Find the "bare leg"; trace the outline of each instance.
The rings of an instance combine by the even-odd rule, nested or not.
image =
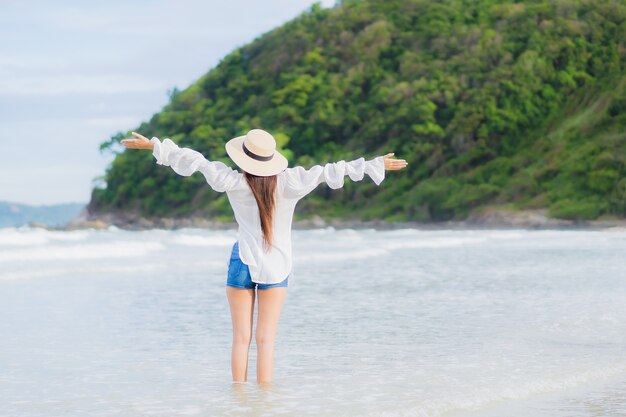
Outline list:
[[[227,295],[230,307],[233,330],[233,337],[231,359],[231,365],[233,381],[242,382],[247,382],[248,356],[252,335],[253,315],[254,309],[255,291],[251,289],[243,289],[227,286]]]
[[[287,287],[276,287],[262,290],[257,290],[258,304],[258,312],[256,332],[257,358],[257,383],[263,383],[271,382],[274,357],[274,343],[279,321],[280,314],[286,295]]]

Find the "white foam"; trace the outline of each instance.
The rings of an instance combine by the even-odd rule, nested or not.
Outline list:
[[[391,242],[385,243],[384,248],[391,250],[407,248],[438,248],[453,247],[481,243],[489,240],[485,238],[458,237],[460,238],[448,237],[438,237],[434,238],[424,238],[420,240]]]
[[[489,407],[512,400],[527,400],[539,395],[554,394],[603,380],[626,373],[626,362],[621,362],[600,367],[571,371],[562,371],[558,373],[547,374],[539,379],[522,381],[515,381],[513,377],[505,383],[497,384],[497,383],[487,386],[458,389],[450,389],[443,398],[434,397],[418,401],[415,405],[392,411],[374,412],[369,415],[383,416],[438,417],[465,411],[476,411],[485,407]]]
[[[403,240],[393,241],[381,240],[380,242],[370,241],[366,245],[374,247],[365,247],[359,244],[356,248],[349,245],[337,248],[337,250],[331,253],[311,253],[295,255],[299,261],[310,262],[339,262],[347,260],[360,259],[383,256],[388,255],[394,251],[405,249],[434,248],[444,248],[475,244],[487,241],[487,238],[462,238],[443,237],[439,238],[425,238],[421,240]]]
[[[408,249],[447,248],[467,245],[471,245],[488,241],[484,238],[461,238],[443,237],[441,238],[431,238],[420,240],[411,240],[385,241],[384,245],[380,247],[370,247],[362,249],[356,249],[350,246],[338,247],[336,251],[332,253],[323,252],[317,253],[310,253],[303,255],[296,255],[297,259],[307,262],[314,261],[340,261],[352,259],[359,259],[389,255],[393,250]],[[373,241],[367,245],[372,246],[376,245],[376,241]]]
[[[39,233],[34,233],[20,232],[13,228],[7,228],[3,229],[0,229],[0,246],[25,246],[42,245],[48,243],[49,239],[45,236]]]
[[[99,244],[77,245],[60,246],[52,247],[39,247],[26,249],[8,250],[0,252],[0,262],[30,261],[39,260],[75,260],[115,258],[128,258],[145,256],[155,251],[163,250],[164,246],[160,243],[156,242],[132,241],[123,241],[119,242]]]
[[[140,272],[144,272],[161,270],[160,265],[145,263],[134,265],[99,265],[95,267],[91,265],[82,267],[49,268],[33,270],[27,270],[23,269],[18,271],[8,272],[3,272],[0,276],[0,281],[47,278],[61,276],[73,276],[77,275],[86,276],[97,274],[119,274],[131,276]]]
[[[388,250],[372,248],[370,249],[363,249],[356,251],[341,250],[333,253],[312,253],[297,255],[297,262],[303,261],[304,262],[340,262],[349,259],[360,259],[384,255],[388,253]]]
[[[37,228],[29,229],[5,228],[0,230],[0,246],[30,246],[43,245],[53,241],[79,241],[86,240],[89,236],[89,232],[84,230],[70,231],[50,231],[45,229]]]
[[[234,243],[231,237],[217,236],[205,236],[183,234],[185,235],[174,236],[170,241],[175,244],[187,246],[228,246]]]
[[[521,238],[525,236],[525,234],[521,232],[493,232],[486,235],[490,238],[501,239],[516,239]]]
[[[90,234],[87,230],[81,230],[79,231],[46,231],[46,235],[49,239],[53,240],[62,241],[79,241],[84,240],[88,238]]]
[[[320,228],[310,229],[306,230],[306,233],[309,233],[315,235],[325,235],[334,233],[337,231],[334,227],[330,226],[328,226],[324,228]]]

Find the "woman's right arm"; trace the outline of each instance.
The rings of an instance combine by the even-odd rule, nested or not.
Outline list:
[[[189,176],[198,171],[203,174],[207,182],[215,191],[220,192],[228,191],[235,188],[241,181],[242,174],[219,161],[209,161],[199,152],[190,148],[185,147],[181,148],[169,138],[166,138],[161,142],[156,136],[149,140],[140,134],[133,132],[137,139],[125,139],[121,141],[126,147],[136,149],[151,149],[157,164],[170,167],[178,174],[182,176]]]
[[[367,173],[378,186],[385,177],[385,170],[396,170],[405,167],[407,164],[405,160],[399,160],[391,159],[392,152],[383,156],[379,156],[367,161],[362,157],[349,162],[343,160],[336,162],[323,165],[316,165],[308,169],[298,166],[291,168],[287,168],[284,173],[286,181],[285,190],[287,197],[296,198],[301,198],[313,191],[321,182],[326,182],[330,188],[335,189],[342,188],[346,174],[354,181],[361,181]]]

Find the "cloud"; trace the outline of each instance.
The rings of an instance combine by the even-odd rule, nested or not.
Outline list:
[[[0,74],[5,75],[10,72],[14,74],[20,71],[30,71],[34,72],[67,70],[69,66],[65,60],[58,58],[45,58],[34,56],[14,56],[2,55],[0,58]]]
[[[125,126],[131,127],[132,126],[136,126],[142,121],[137,117],[128,116],[126,117],[95,117],[89,118],[85,120],[85,125],[89,127],[93,127],[106,128],[112,131],[115,129],[119,129]]]
[[[183,37],[233,35],[240,33],[248,34],[264,27],[268,30],[284,22],[286,16],[295,16],[312,5],[315,1],[274,0],[270,3],[261,3],[255,4],[250,0],[232,0],[225,2],[199,0],[157,1],[129,2],[113,1],[99,3],[37,2],[35,7],[29,2],[20,4],[15,2],[15,13],[24,17],[25,11],[32,22],[46,25],[58,31],[126,35],[145,37]],[[321,4],[326,7],[334,5],[335,0],[322,0]]]
[[[29,27],[29,31],[19,32],[19,45],[8,43],[0,47],[0,95],[28,96],[73,94],[80,93],[105,94],[128,92],[164,91],[174,85],[181,87],[181,77],[174,77],[174,82],[165,83],[157,78],[162,74],[177,74],[182,66],[197,67],[199,76],[236,45],[240,45],[273,28],[306,9],[314,1],[275,0],[270,4],[259,5],[247,0],[233,0],[223,3],[195,0],[91,3],[66,2],[51,2],[40,1],[9,4],[0,19],[0,36],[9,35],[20,28]],[[162,53],[161,69],[150,59]],[[334,1],[325,0],[323,5],[333,5]]]
[[[31,96],[58,95],[82,93],[97,94],[111,94],[158,91],[162,90],[162,83],[155,79],[118,74],[92,74],[70,73],[65,72],[52,74],[35,74],[16,78],[10,83],[0,83],[0,95],[9,95],[18,96],[22,95]]]
[[[89,199],[92,178],[103,173],[112,156],[99,154],[99,145],[116,132],[136,128],[160,109],[167,101],[166,91],[175,86],[184,88],[204,74],[231,50],[284,23],[310,7],[316,0],[274,0],[268,3],[245,0],[214,1],[206,0],[141,0],[131,1],[112,0],[103,3],[62,0],[52,2],[45,0],[0,0],[0,112],[0,143],[5,154],[9,156],[0,167],[0,199],[37,204],[49,204],[67,201],[85,201]],[[323,0],[323,6],[332,6],[335,0]]]

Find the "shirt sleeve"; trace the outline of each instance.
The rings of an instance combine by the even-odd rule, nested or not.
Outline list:
[[[296,198],[301,198],[311,192],[322,182],[326,182],[330,188],[335,189],[343,187],[346,174],[354,181],[361,181],[367,173],[378,186],[385,179],[384,156],[379,156],[371,160],[366,161],[364,157],[359,158],[355,160],[347,162],[343,160],[323,165],[316,165],[308,169],[298,166],[285,169],[285,192],[290,196]]]
[[[166,138],[161,142],[156,136],[149,140],[154,144],[153,155],[156,159],[157,164],[171,167],[176,173],[182,176],[191,176],[194,172],[199,171],[204,175],[208,184],[217,192],[224,192],[233,189],[240,181],[242,174],[219,161],[209,161],[198,151],[188,148],[181,148],[169,138]]]

